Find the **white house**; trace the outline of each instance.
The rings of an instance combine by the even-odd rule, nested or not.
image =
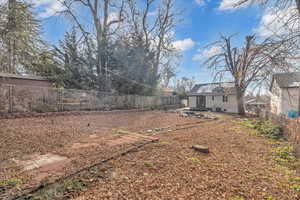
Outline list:
[[[237,106],[236,90],[233,82],[221,82],[219,83],[214,83],[198,84],[194,86],[194,87],[188,95],[188,106],[191,108],[203,110],[219,111],[223,112],[238,113]]]
[[[279,115],[283,114],[284,115],[288,115],[289,112],[295,112],[298,110],[299,100],[299,96],[300,76],[300,72],[295,72],[291,73],[286,73],[274,74],[273,76],[269,93],[271,100],[270,105],[272,114],[273,113]]]

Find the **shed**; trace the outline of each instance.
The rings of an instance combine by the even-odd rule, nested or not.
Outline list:
[[[278,115],[288,115],[288,113],[298,111],[299,101],[299,96],[300,76],[300,72],[293,72],[289,73],[284,73],[274,74],[269,92],[271,100],[271,112]]]
[[[0,84],[14,85],[29,86],[48,87],[53,87],[53,83],[46,78],[45,77],[28,75],[21,75],[6,73],[0,73]]]
[[[203,110],[220,111],[233,113],[237,113],[237,104],[236,91],[235,84],[232,82],[217,82],[219,83],[214,83],[196,84],[189,94],[188,95],[188,103],[190,108]]]

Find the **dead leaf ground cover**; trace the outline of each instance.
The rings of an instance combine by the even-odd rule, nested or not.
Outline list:
[[[24,190],[24,188],[29,188],[44,182],[52,181],[65,175],[73,173],[80,169],[93,164],[109,157],[118,152],[120,152],[132,145],[147,140],[142,134],[136,135],[130,133],[141,131],[147,132],[148,129],[159,128],[184,123],[190,123],[202,121],[198,119],[184,119],[175,114],[154,111],[149,112],[135,112],[115,114],[97,115],[67,116],[40,118],[31,118],[0,120],[0,183],[12,182],[9,180],[18,180],[18,186],[17,190]],[[37,156],[52,155],[68,158],[68,162],[48,166],[46,170],[56,170],[54,174],[39,170],[33,170],[24,172],[17,164],[30,157],[39,157]],[[122,142],[127,139],[127,143]]]
[[[109,116],[67,116],[56,118],[25,119],[5,120],[0,121],[4,128],[0,132],[4,138],[9,138],[6,143],[2,140],[4,146],[0,145],[1,159],[8,159],[38,152],[43,153],[49,152],[70,157],[76,157],[68,167],[74,170],[91,164],[96,161],[110,156],[117,151],[122,151],[131,145],[124,145],[118,148],[105,145],[105,148],[90,146],[80,149],[70,149],[74,143],[81,141],[88,136],[97,136],[104,139],[119,130],[123,135],[128,131],[138,132],[142,130],[146,130],[143,134],[152,135],[159,138],[159,142],[145,146],[137,151],[129,153],[106,164],[106,168],[102,171],[101,167],[87,172],[64,183],[49,191],[53,198],[60,199],[72,198],[76,200],[93,199],[209,199],[241,200],[246,199],[273,199],[288,200],[299,199],[297,184],[297,177],[291,180],[291,170],[279,165],[269,156],[274,147],[278,147],[276,142],[271,142],[265,138],[251,134],[252,130],[238,125],[235,117],[223,115],[220,120],[201,120],[189,117],[185,118],[180,117],[176,114],[157,112],[147,112],[145,113],[134,113]],[[176,131],[148,132],[147,130],[151,129],[174,126],[178,124],[192,124],[198,122],[197,126]],[[2,173],[3,183],[22,185],[31,179],[13,177],[7,180],[7,173]],[[209,147],[211,153],[206,155],[195,151],[190,147],[194,144],[201,144]],[[58,189],[63,195],[55,195]]]
[[[288,177],[284,168],[280,168],[273,159],[268,159],[270,154],[270,150],[274,148],[274,143],[263,137],[257,136],[250,134],[250,129],[239,126],[232,119],[228,119],[204,123],[202,126],[158,135],[160,143],[148,145],[140,150],[120,158],[110,163],[112,166],[108,172],[108,175],[104,178],[95,186],[82,193],[73,199],[79,200],[96,199],[179,199],[244,200],[248,199],[259,200],[266,199],[289,200],[300,199],[298,191],[290,187],[286,183]],[[209,146],[211,153],[207,155],[199,153],[190,148],[194,143]]]

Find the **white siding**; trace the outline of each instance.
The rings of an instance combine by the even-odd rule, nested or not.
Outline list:
[[[187,105],[191,108],[196,108],[197,104],[196,106],[196,96],[190,96],[188,100],[188,104],[190,105]]]
[[[213,110],[211,111],[216,111],[216,108],[221,108],[221,110],[227,112],[232,113],[236,113],[238,112],[237,107],[237,102],[236,95],[228,95],[228,102],[223,102],[223,95],[220,95],[214,96],[214,100],[213,102],[212,97],[213,96],[209,95],[207,96],[206,97],[206,108],[209,108]],[[189,107],[192,108],[196,108],[197,106],[196,101],[197,97],[195,96],[190,96],[189,99]]]
[[[188,105],[188,99],[182,99],[181,102],[181,104],[185,106],[186,108]]]
[[[281,108],[281,101],[282,91],[279,87],[276,81],[275,80],[271,89],[270,96],[271,99],[270,104],[271,113],[279,115],[280,114],[282,109]]]
[[[273,86],[270,93],[271,101],[271,112],[278,115],[283,114],[283,115],[287,115],[289,111],[293,110],[297,111],[298,110],[299,88],[279,88],[278,84],[274,80]]]
[[[281,99],[281,110],[280,114],[282,114],[287,115],[289,111],[293,110],[296,111],[298,110],[299,96],[299,88],[283,88],[281,92],[282,92]]]
[[[206,106],[207,108],[211,108],[214,111],[216,111],[216,108],[221,108],[222,111],[233,113],[237,113],[238,112],[237,107],[237,102],[236,95],[228,95],[228,100],[227,102],[223,102],[223,95],[220,95],[214,96],[214,100],[212,100],[212,96],[210,95],[208,96],[206,96]]]

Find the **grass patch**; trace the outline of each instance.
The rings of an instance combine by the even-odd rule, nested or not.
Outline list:
[[[0,187],[12,187],[14,186],[23,184],[22,180],[16,178],[13,178],[9,179],[3,182],[0,182]]]
[[[162,141],[158,143],[159,145],[164,146],[172,144],[170,142]]]
[[[263,200],[273,200],[275,199],[271,196],[267,196],[263,198],[265,199]]]
[[[283,131],[281,127],[277,125],[276,125],[270,121],[263,121],[256,119],[250,119],[246,118],[241,120],[238,123],[244,127],[249,128],[255,130],[253,133],[257,135],[263,136],[270,139],[277,140],[281,139],[283,136]]]
[[[294,155],[294,148],[291,146],[279,146],[281,147],[277,147],[271,150],[273,154],[275,162],[278,164],[283,165],[285,165],[289,163],[294,162],[296,161],[296,157]]]
[[[55,186],[41,191],[37,194],[31,197],[30,199],[33,200],[38,200],[51,199],[60,198],[64,197],[65,194],[69,192],[79,191],[83,189],[85,186],[85,184],[77,180],[73,180],[65,183],[55,185]]]
[[[296,177],[296,169],[300,169],[300,163],[297,159],[295,155],[293,146],[289,145],[284,141],[283,136],[283,131],[281,127],[272,123],[271,121],[263,121],[255,119],[243,119],[238,122],[242,126],[251,129],[252,133],[268,138],[268,143],[274,147],[270,150],[271,154],[269,158],[275,163],[278,170],[282,172],[286,177],[280,184],[281,186],[290,188],[296,192],[300,192],[300,177]],[[274,197],[269,196],[263,199],[272,200]]]
[[[300,192],[300,177],[293,177],[289,179],[289,187],[295,191],[298,192]]]
[[[194,162],[195,163],[199,163],[201,160],[200,159],[195,157],[190,157],[192,158],[188,158],[188,160]]]
[[[153,163],[149,161],[145,161],[144,164],[144,166],[148,167],[152,167],[154,164]]]

